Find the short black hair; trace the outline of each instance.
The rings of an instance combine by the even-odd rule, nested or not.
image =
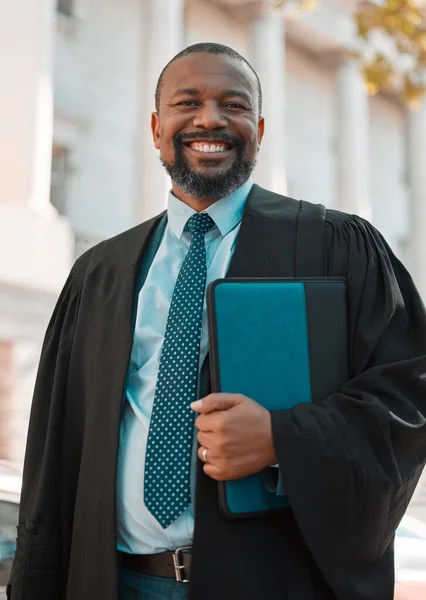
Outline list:
[[[155,103],[156,111],[159,112],[161,91],[165,74],[170,65],[179,59],[194,53],[206,53],[218,55],[224,55],[242,62],[249,67],[249,68],[255,76],[258,92],[258,97],[259,115],[262,115],[262,90],[260,80],[256,72],[247,60],[241,55],[233,49],[227,46],[221,44],[210,42],[204,42],[191,45],[180,52],[169,61],[160,74],[157,84],[155,94]]]

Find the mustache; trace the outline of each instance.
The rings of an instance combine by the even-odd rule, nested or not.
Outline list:
[[[203,140],[214,142],[215,141],[222,141],[227,142],[237,148],[244,148],[244,142],[241,138],[225,133],[210,131],[212,132],[197,132],[179,133],[174,136],[173,140],[174,144],[183,144],[188,141],[196,139],[203,138]]]

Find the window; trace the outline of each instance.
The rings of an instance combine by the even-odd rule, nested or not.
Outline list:
[[[57,0],[57,11],[61,13],[68,16],[73,16],[74,12],[73,10],[74,6],[74,0]]]
[[[66,214],[66,202],[68,178],[70,172],[69,165],[69,149],[63,146],[54,145],[52,151],[52,162],[51,185],[51,195],[50,199],[52,204],[58,211],[62,215]]]

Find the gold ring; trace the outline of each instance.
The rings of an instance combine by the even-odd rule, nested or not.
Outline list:
[[[207,457],[207,453],[208,449],[204,448],[203,447],[202,455],[202,459],[204,463],[207,463],[208,462]]]

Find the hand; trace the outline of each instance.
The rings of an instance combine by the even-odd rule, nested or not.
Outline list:
[[[203,447],[207,449],[207,462],[203,467],[206,474],[215,480],[223,481],[241,478],[245,476],[257,473],[269,465],[277,463],[277,459],[274,448],[270,413],[263,407],[251,399],[240,394],[215,393],[208,396],[191,404],[191,408],[201,414],[195,419],[195,424],[199,431],[197,438],[201,446],[198,452],[198,457],[202,460]]]

